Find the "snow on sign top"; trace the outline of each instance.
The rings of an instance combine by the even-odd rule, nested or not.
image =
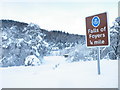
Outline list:
[[[87,46],[105,46],[109,45],[108,34],[107,19],[107,13],[105,13],[107,12],[95,15],[88,17],[86,17],[86,32],[87,42]]]

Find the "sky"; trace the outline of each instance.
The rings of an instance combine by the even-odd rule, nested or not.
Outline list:
[[[41,29],[54,30],[64,31],[70,33],[82,35],[85,35],[86,29],[85,19],[86,17],[101,13],[106,12],[108,13],[108,25],[109,27],[112,26],[115,19],[118,15],[118,1],[120,0],[83,0],[85,1],[81,0],[2,0],[0,3],[0,12],[1,10],[2,14],[0,14],[0,19],[7,19],[12,20],[29,23],[34,23],[39,25]]]

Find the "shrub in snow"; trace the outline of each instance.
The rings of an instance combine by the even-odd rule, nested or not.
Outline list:
[[[25,60],[25,66],[38,66],[42,63],[41,62],[35,55],[30,55],[26,57]]]
[[[85,60],[84,54],[83,54],[80,52],[74,52],[73,55],[69,56],[67,60],[73,62],[83,60]]]
[[[72,48],[70,52],[69,51],[67,61],[71,62],[80,61],[93,60],[93,55],[90,54],[93,52],[91,49],[86,48],[86,45],[76,45],[76,46]]]
[[[109,52],[109,59],[114,60],[116,59],[116,56],[114,52]]]

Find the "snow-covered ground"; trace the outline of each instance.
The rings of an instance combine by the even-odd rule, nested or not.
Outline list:
[[[44,64],[43,64],[39,66],[30,66],[24,67],[26,66],[14,67],[4,68],[0,68],[0,71],[2,71],[2,88],[118,88],[118,61],[116,60],[101,60],[101,75],[98,75],[97,72],[97,61],[85,61],[70,63],[65,62],[65,58],[60,56],[50,56],[43,59],[45,60]]]

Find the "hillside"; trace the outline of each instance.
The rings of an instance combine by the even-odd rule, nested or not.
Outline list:
[[[43,64],[44,60],[43,58],[46,56],[62,56],[66,55],[67,61],[70,62],[83,61],[87,61],[96,60],[98,56],[97,53],[97,47],[92,48],[88,48],[86,47],[86,43],[85,36],[83,35],[71,34],[57,30],[46,30],[39,27],[41,26],[31,23],[30,24],[22,22],[10,20],[0,20],[0,21],[2,24],[2,26],[0,28],[2,32],[2,57],[0,60],[0,66],[2,67],[27,65],[24,63],[29,63],[28,66],[31,65],[33,65],[33,63],[39,65]],[[109,30],[110,34],[109,39],[110,37],[110,46],[106,47],[100,47],[100,59],[110,59],[115,60],[120,58],[120,17],[118,17],[117,19],[116,17],[114,24]]]
[[[63,50],[66,48],[70,48],[73,47],[78,44],[82,44],[81,45],[85,43],[85,36],[81,35],[76,35],[63,32],[59,31],[52,30],[50,31],[43,29],[39,28],[41,27],[37,25],[32,23],[28,24],[27,23],[10,20],[1,20],[2,24],[1,31],[2,29],[2,58],[0,66],[16,66],[24,65],[25,59],[28,56],[32,54],[38,57],[38,58],[42,58],[43,56],[50,55],[53,53],[51,52]]]

